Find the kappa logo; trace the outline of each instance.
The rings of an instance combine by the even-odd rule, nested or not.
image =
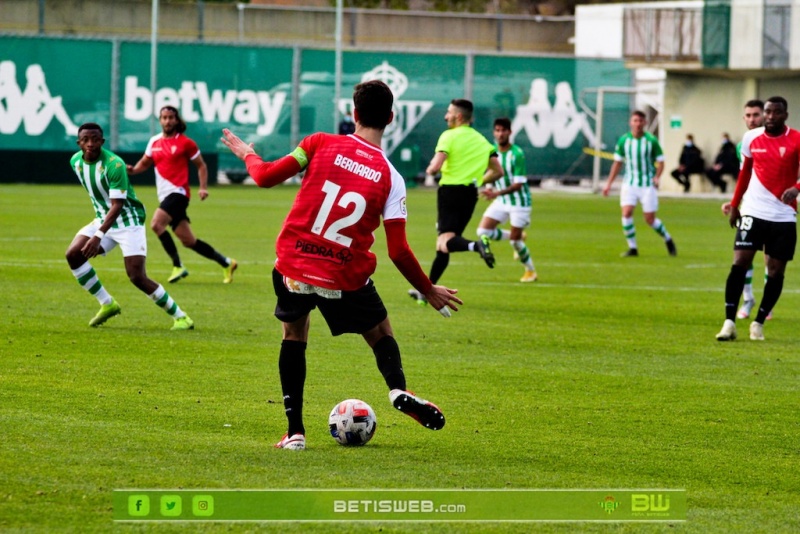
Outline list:
[[[28,65],[25,72],[26,84],[24,90],[20,88],[17,79],[17,67],[15,62],[8,60],[0,62],[0,134],[14,135],[22,124],[26,134],[30,136],[41,136],[54,119],[61,123],[67,135],[77,135],[78,128],[67,113],[63,105],[61,96],[53,96],[48,87],[42,66],[38,64],[32,64]]]
[[[780,156],[783,157],[785,155],[786,151],[786,147],[781,146],[779,149]]]
[[[389,63],[385,61],[362,75],[361,81],[378,80],[382,81],[390,87],[395,98],[393,107],[394,119],[385,129],[382,143],[382,147],[386,154],[390,156],[433,106],[434,101],[400,100],[401,96],[405,93],[409,85],[407,76]],[[352,110],[353,104],[352,99],[339,99],[339,111],[343,114]]]
[[[548,94],[548,81],[542,78],[536,78],[531,83],[528,102],[524,105],[517,106],[516,113],[511,126],[512,133],[510,137],[511,143],[521,131],[525,132],[528,139],[532,146],[539,148],[546,146],[551,141],[556,148],[567,148],[571,146],[579,134],[584,135],[590,147],[595,145],[595,135],[588,121],[586,113],[578,111],[574,99],[572,87],[567,81],[558,82],[555,86],[555,103],[551,105]]]

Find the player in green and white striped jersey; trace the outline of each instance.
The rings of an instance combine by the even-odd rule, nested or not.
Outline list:
[[[623,230],[629,249],[621,255],[627,257],[638,256],[638,250],[633,215],[637,202],[641,203],[645,220],[664,240],[670,255],[675,256],[677,252],[674,242],[661,221],[657,218],[658,200],[657,190],[664,167],[664,156],[660,145],[655,136],[645,131],[646,118],[644,113],[637,110],[632,113],[630,119],[631,131],[623,135],[617,143],[612,166],[606,183],[602,192],[607,197],[613,183],[624,163],[625,167],[625,179],[621,188],[620,199]]]
[[[531,197],[527,181],[525,155],[521,148],[510,143],[511,121],[507,118],[499,118],[494,121],[493,133],[496,143],[497,152],[504,174],[492,186],[484,189],[481,195],[492,202],[485,212],[477,230],[478,237],[486,236],[495,241],[508,240],[526,270],[520,282],[533,282],[538,278],[528,249],[526,245],[523,229],[530,225],[531,205]],[[510,230],[497,228],[508,220],[512,226]]]
[[[121,307],[103,286],[88,260],[100,254],[105,255],[118,245],[122,251],[127,275],[133,284],[167,312],[174,320],[172,330],[187,330],[193,328],[193,322],[174,301],[160,284],[147,277],[145,266],[146,255],[145,210],[129,182],[125,163],[115,154],[102,148],[104,141],[102,128],[94,123],[86,123],[78,128],[78,145],[81,150],[72,156],[70,163],[79,180],[87,191],[95,211],[95,219],[79,231],[66,251],[66,258],[74,276],[80,285],[98,300],[101,306],[100,310],[88,324],[94,327],[121,313]]]

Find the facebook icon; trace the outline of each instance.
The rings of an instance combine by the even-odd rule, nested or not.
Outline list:
[[[150,511],[150,500],[148,495],[130,495],[128,498],[128,512],[129,516],[135,516],[140,517],[149,515]]]

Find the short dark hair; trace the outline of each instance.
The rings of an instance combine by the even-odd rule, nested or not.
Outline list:
[[[179,111],[175,106],[167,105],[160,108],[159,117],[162,112],[166,110],[171,112],[175,114],[177,120],[177,124],[176,129],[179,133],[183,133],[187,130],[187,125],[180,115]]]
[[[759,99],[751,99],[745,103],[744,107],[757,107],[763,110],[764,108],[764,102]]]
[[[508,118],[502,117],[504,118],[498,118],[494,120],[493,126],[496,127],[500,126],[501,128],[509,130],[511,129],[511,122],[509,118]]]
[[[102,136],[103,135],[103,129],[97,123],[93,123],[89,122],[91,123],[85,123],[81,125],[78,129],[78,135],[80,136],[81,131],[86,130],[99,130]]]
[[[784,98],[780,96],[774,96],[769,98],[765,101],[768,103],[779,104],[783,105],[785,111],[788,111],[788,103],[785,98]]]
[[[634,116],[638,116],[644,119],[646,119],[646,115],[643,111],[639,110],[635,110],[631,113],[631,117]]]
[[[454,99],[449,103],[456,107],[461,111],[463,118],[465,122],[471,122],[474,109],[473,103],[471,101],[464,99]]]
[[[379,80],[364,81],[355,86],[353,96],[354,106],[358,113],[358,121],[361,126],[382,130],[386,127],[390,120],[394,98],[391,89],[383,82]]]

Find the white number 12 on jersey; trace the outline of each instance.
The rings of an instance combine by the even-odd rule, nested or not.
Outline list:
[[[360,220],[366,209],[366,201],[363,196],[355,192],[347,192],[339,198],[337,205],[346,209],[353,204],[352,212],[348,215],[332,222],[323,233],[323,229],[326,225],[331,210],[341,190],[340,186],[326,180],[322,188],[326,195],[319,212],[312,226],[311,232],[322,236],[326,239],[347,247],[351,245],[352,239],[339,233],[341,229],[351,226]]]

